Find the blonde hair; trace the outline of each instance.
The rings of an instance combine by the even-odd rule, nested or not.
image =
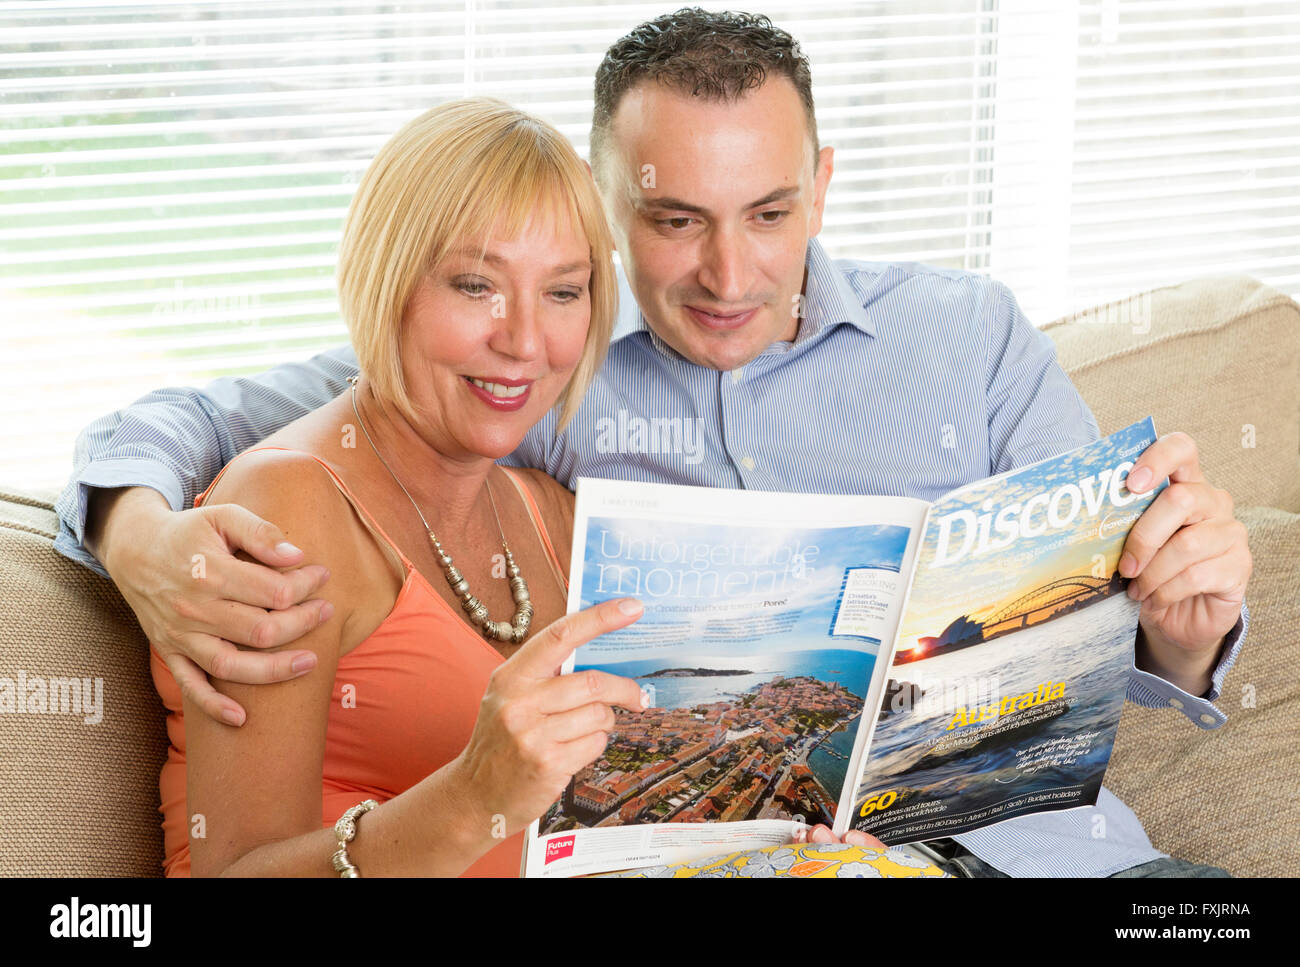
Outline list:
[[[520,234],[535,214],[548,208],[583,228],[591,250],[590,323],[583,352],[561,396],[560,429],[571,419],[604,358],[614,323],[617,305],[617,284],[612,258],[613,242],[597,190],[588,170],[569,142],[552,126],[497,99],[477,97],[440,104],[404,125],[379,151],[362,178],[349,209],[340,246],[337,283],[340,305],[362,371],[366,373],[379,400],[392,403],[409,419],[417,419],[402,372],[399,348],[405,309],[421,279],[466,240],[484,240],[492,230],[508,238]]]

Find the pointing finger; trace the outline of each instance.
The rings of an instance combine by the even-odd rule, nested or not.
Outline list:
[[[577,647],[602,634],[630,625],[644,613],[640,602],[633,598],[621,598],[608,601],[558,619],[527,642],[511,660],[521,675],[539,679],[550,678]]]

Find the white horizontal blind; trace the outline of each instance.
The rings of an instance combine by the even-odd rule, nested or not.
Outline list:
[[[0,397],[0,482],[52,486],[67,476],[74,433],[89,420],[155,387],[256,370],[345,341],[333,291],[334,255],[341,221],[357,179],[375,150],[404,120],[443,100],[468,94],[494,94],[548,118],[586,153],[593,73],[607,46],[633,26],[680,4],[590,4],[248,0],[241,2],[0,2],[0,324],[11,391]],[[1300,177],[1300,10],[1293,1],[1235,4],[1050,0],[913,0],[764,3],[761,10],[799,39],[812,60],[821,139],[837,149],[823,240],[833,253],[875,259],[912,259],[988,272],[1010,284],[1037,323],[1091,302],[1230,265],[1293,292],[1300,288],[1300,213],[1293,204]]]
[[[1294,296],[1300,293],[1300,4],[1293,0],[1228,3],[1199,0],[1060,0],[1046,16],[1038,0],[1000,0],[995,186],[989,272],[1009,285],[1037,323],[1147,289],[1220,273],[1247,273]],[[1019,28],[1044,19],[1077,25],[1075,37],[1055,28],[1048,43],[1037,46]],[[1073,77],[1060,67],[1074,64]]]

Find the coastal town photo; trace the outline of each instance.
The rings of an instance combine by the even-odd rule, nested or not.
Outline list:
[[[574,670],[593,668],[635,679],[651,697],[651,707],[639,712],[619,711],[604,755],[576,775],[562,797],[539,822],[540,833],[635,824],[802,820],[809,824],[834,822],[880,642],[871,632],[896,591],[909,529],[895,525],[794,529],[656,523],[652,532],[626,520],[592,520],[588,528],[583,603],[633,593],[646,602],[646,616],[636,625],[579,648]],[[723,586],[742,593],[726,596]]]
[[[865,697],[838,682],[805,675],[776,675],[742,692],[722,693],[712,700],[671,707],[656,707],[637,713],[620,711],[604,756],[578,773],[561,802],[544,818],[543,831],[637,823],[720,821],[803,818],[808,823],[832,823],[844,773],[852,741]],[[677,669],[667,668],[637,679],[655,686],[657,695],[685,679],[707,679],[724,689],[728,679],[753,679],[749,670]],[[837,656],[844,665],[862,664],[859,653],[830,651],[800,654],[800,661]]]

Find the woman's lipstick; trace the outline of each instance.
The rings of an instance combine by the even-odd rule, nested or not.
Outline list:
[[[464,380],[471,391],[481,400],[496,411],[509,412],[518,410],[526,404],[530,396],[532,381],[520,379],[512,380],[499,377],[479,378],[466,376]]]

